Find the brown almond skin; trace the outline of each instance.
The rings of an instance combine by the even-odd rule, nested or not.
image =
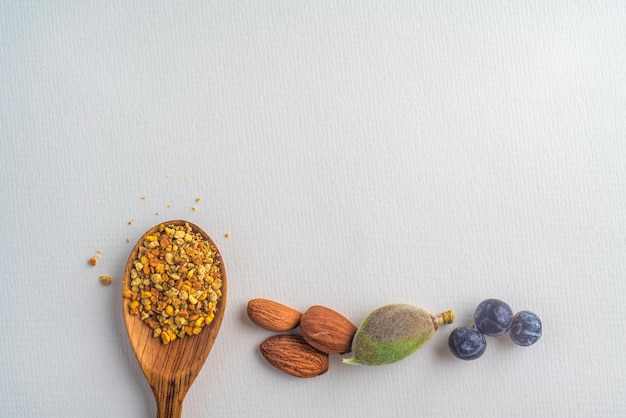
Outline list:
[[[260,346],[260,350],[265,359],[274,367],[293,376],[304,378],[311,378],[326,373],[329,367],[329,355],[319,351],[312,347],[299,335],[277,335],[267,338]]]
[[[247,307],[247,313],[252,322],[258,326],[267,330],[277,332],[285,332],[296,328],[299,324],[302,313],[290,307],[268,299],[256,298],[249,301]]]
[[[322,306],[317,305],[309,308],[303,315],[300,321],[300,326],[302,335],[306,342],[315,348],[325,353],[332,354],[343,354],[351,351],[352,340],[358,328],[344,316],[333,310]]]

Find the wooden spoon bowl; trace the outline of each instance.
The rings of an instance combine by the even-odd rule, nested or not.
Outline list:
[[[227,296],[227,279],[224,263],[218,250],[215,256],[219,259],[222,279],[221,296],[218,300],[214,320],[209,324],[204,326],[199,334],[177,339],[166,345],[162,343],[161,339],[153,337],[153,331],[139,316],[130,314],[129,307],[130,299],[122,297],[122,306],[124,319],[130,343],[141,368],[153,392],[157,404],[158,418],[176,418],[181,416],[183,399],[197,376],[206,360],[216,338],[224,315]],[[131,289],[130,273],[137,256],[139,249],[143,244],[146,236],[153,234],[158,230],[160,224],[153,227],[142,236],[132,250],[125,268],[122,291]],[[197,226],[189,222],[181,220],[175,220],[162,223],[167,226],[188,224],[192,229],[217,248],[209,236]]]

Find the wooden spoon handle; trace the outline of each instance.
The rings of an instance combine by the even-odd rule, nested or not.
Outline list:
[[[181,418],[182,414],[182,403],[175,402],[163,403],[157,403],[157,418]]]
[[[157,418],[181,418],[182,414],[183,402],[184,395],[181,396],[178,390],[178,386],[175,382],[171,382],[160,387],[158,391],[153,388],[153,391],[157,406]]]

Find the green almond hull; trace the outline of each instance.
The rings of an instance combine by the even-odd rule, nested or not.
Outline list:
[[[374,366],[393,363],[408,357],[428,342],[436,332],[431,315],[424,309],[405,304],[394,304],[381,307],[371,312],[362,322],[353,340],[352,349],[354,357],[350,359],[344,359],[344,363]]]

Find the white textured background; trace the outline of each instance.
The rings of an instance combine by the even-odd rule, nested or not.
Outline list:
[[[336,1],[0,1],[0,303],[0,417],[153,417],[154,401],[128,343],[120,310],[120,275],[132,244],[150,225],[180,217],[199,224],[219,243],[229,274],[228,311],[222,330],[206,365],[185,400],[184,417],[592,417],[621,416],[626,409],[625,317],[626,269],[626,3],[619,1]],[[244,314],[247,301],[253,297],[269,297],[303,310],[313,304],[326,304],[357,323],[372,309],[389,302],[410,302],[435,312],[454,308],[460,325],[469,325],[475,305],[489,296],[507,300],[515,310],[530,309],[542,316],[545,336],[533,348],[518,348],[505,338],[489,339],[486,355],[474,362],[457,361],[446,349],[450,327],[441,329],[430,344],[405,361],[376,369],[344,365],[336,355],[326,376],[298,380],[267,366],[256,348],[270,334],[251,325]],[[112,274],[116,279],[110,288],[99,285],[99,274]],[[98,248],[104,251],[97,267],[86,265]]]

